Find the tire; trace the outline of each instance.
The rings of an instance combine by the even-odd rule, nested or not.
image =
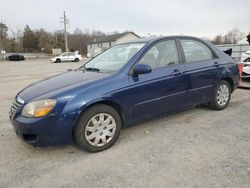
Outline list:
[[[79,62],[79,59],[77,58],[75,58],[74,62]]]
[[[121,119],[117,111],[111,107],[107,105],[99,104],[101,105],[96,105],[86,110],[80,117],[77,122],[73,132],[74,139],[77,145],[82,149],[86,150],[90,152],[99,152],[109,148],[116,142],[120,134],[121,126]]]
[[[230,101],[231,97],[231,88],[228,82],[224,80],[223,80],[219,82],[219,83],[216,87],[214,91],[212,100],[209,104],[209,106],[211,109],[218,110],[222,110],[226,108]]]
[[[55,63],[60,63],[62,61],[59,59],[60,58],[56,59]]]

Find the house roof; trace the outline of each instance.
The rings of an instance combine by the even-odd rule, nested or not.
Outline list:
[[[131,34],[135,35],[136,37],[141,38],[133,32],[122,32],[124,33],[119,33],[111,35],[100,37],[96,38],[95,42],[88,43],[91,44],[100,43],[107,42],[111,42],[115,41],[124,36],[130,33]]]

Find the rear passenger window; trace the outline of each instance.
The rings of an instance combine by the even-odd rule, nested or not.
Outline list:
[[[213,55],[211,51],[207,46],[200,42],[192,40],[181,40],[181,43],[184,51],[186,62],[193,62],[197,61],[208,60],[213,58]]]

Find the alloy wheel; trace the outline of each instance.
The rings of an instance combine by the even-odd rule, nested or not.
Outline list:
[[[109,143],[113,138],[115,134],[116,130],[116,124],[115,120],[110,114],[104,113],[100,113],[94,116],[89,120],[85,129],[85,138],[86,140],[90,145],[100,147],[105,145]]]
[[[222,106],[226,105],[229,99],[230,94],[228,93],[230,92],[228,86],[224,84],[222,85],[218,88],[216,97],[218,105],[221,106]]]

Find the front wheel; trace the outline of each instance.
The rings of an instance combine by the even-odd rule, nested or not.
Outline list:
[[[231,98],[231,88],[228,82],[224,80],[220,82],[219,83],[216,87],[214,92],[213,95],[212,101],[209,103],[209,107],[216,110],[222,110],[227,107]]]
[[[79,59],[77,58],[75,58],[74,62],[79,62]]]
[[[55,62],[56,63],[60,63],[61,61],[58,57]]]
[[[117,111],[111,107],[107,105],[96,105],[86,110],[88,111],[83,113],[77,122],[76,126],[74,130],[74,138],[77,144],[83,149],[92,152],[99,152],[109,148],[115,143],[119,136],[121,128],[121,120],[119,115]]]

